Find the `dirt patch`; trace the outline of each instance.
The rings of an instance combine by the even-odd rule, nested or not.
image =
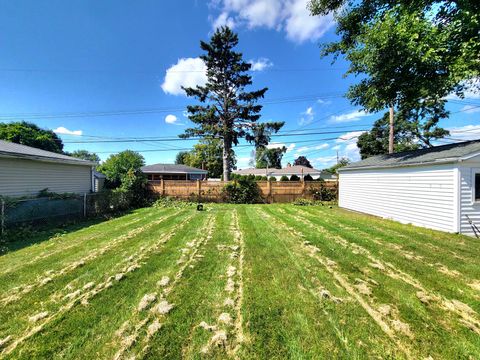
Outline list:
[[[473,281],[472,283],[468,284],[471,288],[477,291],[480,291],[480,281],[478,280]]]
[[[11,341],[12,337],[11,335],[8,336],[2,339],[0,339],[0,349],[2,349],[5,345]]]
[[[214,325],[210,325],[204,321],[203,321],[197,326],[204,329],[208,331],[214,331],[218,328]]]
[[[410,329],[410,326],[407,324],[397,319],[391,321],[393,327],[396,331],[400,332],[408,337],[412,339],[413,337],[413,335]]]
[[[30,317],[29,316],[29,321],[32,322],[36,322],[43,319],[47,317],[49,313],[46,311],[44,311]]]
[[[170,312],[174,305],[169,303],[168,302],[167,300],[163,300],[155,306],[152,310],[154,312],[161,315],[164,315]]]
[[[148,294],[144,295],[139,304],[137,308],[138,311],[142,311],[146,309],[150,306],[150,304],[156,300],[156,294],[154,293],[150,294]]]
[[[150,337],[154,335],[160,329],[162,325],[159,321],[158,319],[155,319],[153,323],[148,326],[147,331],[147,336]]]
[[[230,325],[232,321],[232,319],[229,313],[222,313],[218,318],[218,322],[226,325]]]
[[[383,316],[389,316],[391,313],[391,306],[387,304],[383,304],[378,307],[378,312]]]
[[[163,276],[157,283],[158,286],[163,287],[167,286],[169,284],[170,280],[171,279],[167,276]]]

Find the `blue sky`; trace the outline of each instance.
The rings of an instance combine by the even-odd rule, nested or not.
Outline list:
[[[156,142],[144,140],[136,142],[90,142],[100,140],[123,140],[128,137],[177,137],[189,123],[182,109],[194,100],[185,97],[178,88],[183,84],[193,85],[204,81],[203,64],[197,59],[200,54],[199,41],[208,39],[216,25],[229,24],[239,35],[239,51],[243,52],[244,58],[254,64],[252,74],[255,88],[268,87],[261,120],[286,121],[284,131],[298,130],[329,134],[275,137],[273,147],[283,143],[289,150],[284,159],[284,163],[304,154],[320,169],[335,162],[336,154],[358,159],[355,140],[360,131],[367,129],[380,115],[364,113],[341,96],[356,79],[342,77],[348,65],[343,60],[331,65],[331,59],[320,59],[319,44],[335,39],[334,22],[330,17],[310,17],[305,8],[306,0],[296,0],[130,1],[88,1],[84,0],[12,1],[0,0],[0,117],[1,121],[27,120],[60,133],[65,143],[65,150],[85,149],[96,152],[105,160],[111,153],[127,149],[142,151],[147,163],[172,162],[178,149],[191,148],[195,141]],[[477,138],[480,96],[470,92],[465,100],[453,99],[448,106],[453,115],[441,125],[456,131],[451,138],[460,139]],[[246,167],[252,147],[243,146],[236,149],[239,167]]]

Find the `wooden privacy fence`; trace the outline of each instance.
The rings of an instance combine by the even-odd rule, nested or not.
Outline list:
[[[150,181],[148,185],[150,192],[157,196],[169,196],[182,199],[188,199],[212,202],[222,202],[222,191],[224,187],[229,182],[219,181],[183,180],[161,180],[159,181]],[[337,192],[337,182],[303,181],[257,181],[256,183],[259,188],[262,199],[268,203],[280,203],[291,202],[299,198],[313,199],[313,195],[315,191],[319,191],[323,187]]]

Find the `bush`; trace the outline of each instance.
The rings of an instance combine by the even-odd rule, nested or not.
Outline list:
[[[304,176],[304,181],[313,181],[313,179],[311,175],[309,174],[308,174]]]
[[[289,181],[289,179],[286,175],[282,175],[284,176],[281,176],[280,181]]]
[[[255,181],[262,181],[262,178],[264,178],[260,175],[256,175],[255,177]]]
[[[296,175],[295,174],[290,177],[290,181],[300,181],[300,178]]]
[[[262,176],[261,179],[261,181],[268,181],[268,180],[267,176]]]
[[[336,194],[335,190],[327,188],[323,183],[322,183],[319,190],[313,190],[312,192],[313,198],[314,200],[323,201],[332,201],[336,200]]]
[[[223,188],[222,192],[222,196],[224,201],[229,203],[244,204],[250,204],[259,202],[260,198],[260,194],[259,189],[255,181],[250,178],[245,179],[239,179],[233,183],[228,184]]]
[[[277,178],[272,176],[272,177],[269,178],[270,181],[277,181]]]
[[[298,206],[309,206],[316,205],[316,201],[315,200],[311,200],[303,198],[298,198],[291,204]]]
[[[251,174],[250,174],[246,176],[246,179],[249,180],[254,181],[255,179],[255,175]]]

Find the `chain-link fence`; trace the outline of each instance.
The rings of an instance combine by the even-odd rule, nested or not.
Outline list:
[[[8,229],[27,224],[36,225],[61,223],[66,221],[99,215],[108,212],[112,210],[108,196],[101,193],[95,193],[93,194],[73,195],[63,198],[52,198],[46,197],[26,199],[0,199],[1,233]]]

